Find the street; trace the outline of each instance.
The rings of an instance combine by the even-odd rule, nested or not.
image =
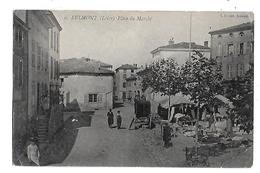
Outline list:
[[[122,128],[120,129],[108,127],[106,114],[108,110],[97,110],[92,118],[91,127],[80,127],[78,133],[77,138],[73,147],[69,155],[62,163],[54,164],[54,166],[123,166],[136,167],[140,166],[147,167],[181,167],[185,166],[185,147],[192,147],[195,143],[195,139],[178,134],[177,138],[172,138],[173,147],[167,148],[163,147],[163,144],[159,124],[153,129],[142,128],[135,130],[128,130],[129,125],[134,115],[133,112],[133,106],[126,103],[124,107],[113,109],[114,117],[118,109],[121,111],[122,119]],[[236,167],[240,165],[247,167],[252,163],[251,155],[252,153],[252,146],[245,156],[244,149],[235,149],[219,156],[209,158],[210,165],[214,167]],[[238,160],[235,158],[243,158],[239,155],[244,155],[243,159]]]
[[[133,112],[133,108],[130,104],[125,107],[118,108],[113,110],[114,118],[117,110],[120,110],[122,115],[122,129],[112,128],[113,129],[108,128],[107,121],[106,110],[101,110],[95,111],[95,115],[93,115],[91,127],[83,127],[79,129],[78,136],[71,152],[64,162],[57,165],[63,166],[67,166],[71,165],[76,166],[159,166],[155,159],[149,152],[144,144],[142,139],[136,134],[140,131],[136,130],[128,130],[129,125],[134,115]],[[115,117],[114,120],[115,123]]]

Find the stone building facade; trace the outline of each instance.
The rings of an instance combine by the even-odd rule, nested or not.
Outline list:
[[[48,11],[40,10],[27,10],[27,23],[29,28],[28,41],[29,46],[28,53],[28,67],[29,73],[28,84],[28,113],[30,117],[39,113],[39,107],[42,97],[46,96],[50,98],[50,87],[52,83],[58,80],[58,66],[59,52],[55,50],[51,47],[52,43],[54,42],[52,38],[51,31],[55,30],[58,34],[61,28],[52,12]],[[59,45],[59,40],[55,39],[56,45]],[[49,99],[49,103],[53,100]]]
[[[114,81],[114,85],[115,101],[127,101],[128,96],[129,94],[129,90],[127,90],[127,80],[125,80],[131,76],[135,75],[138,70],[138,68],[136,64],[132,65],[128,64],[123,64],[125,65],[122,65],[115,70],[116,71]]]
[[[13,152],[13,159],[14,163],[17,163],[17,159],[25,146],[27,138],[28,111],[28,71],[27,67],[28,63],[28,42],[27,38],[29,29],[24,20],[23,20],[25,16],[21,16],[14,11],[13,20],[13,103],[12,120]]]
[[[62,86],[62,90],[64,94],[64,101],[65,107],[74,100],[78,100],[77,101],[80,107],[81,111],[88,111],[98,109],[108,109],[113,107],[113,83],[114,73],[112,70],[108,70],[113,66],[98,61],[92,60],[88,58],[74,58],[70,59],[65,59],[61,60],[60,68],[61,78],[63,79]]]
[[[226,80],[236,79],[238,77],[243,77],[246,71],[250,68],[250,64],[254,63],[254,23],[251,22],[229,27],[214,31],[208,32],[211,36],[211,57],[216,59],[222,64],[222,68],[223,78]]]

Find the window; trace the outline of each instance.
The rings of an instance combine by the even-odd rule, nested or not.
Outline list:
[[[218,56],[222,56],[222,46],[220,42],[218,45]]]
[[[53,48],[53,29],[51,29],[51,48]]]
[[[223,35],[218,35],[218,38],[221,38],[222,36]]]
[[[45,67],[45,71],[48,71],[49,60],[48,53],[47,51],[45,54],[45,64],[46,62]]]
[[[100,93],[98,96],[98,101],[99,103],[102,102],[102,95]]]
[[[15,86],[19,88],[23,85],[23,61],[22,57],[16,57],[16,66],[14,70],[15,70],[15,77],[14,75],[15,82]]]
[[[230,33],[229,36],[232,37],[233,37],[233,33]]]
[[[227,65],[227,74],[228,78],[232,78],[232,66],[231,65]]]
[[[32,67],[35,67],[35,54],[36,50],[35,46],[35,42],[36,41],[32,40],[32,58],[31,56],[32,59],[31,64],[32,62]]]
[[[123,88],[126,88],[126,82],[123,82]]]
[[[70,103],[70,93],[69,90],[66,94],[66,105]]]
[[[59,33],[57,33],[57,51],[59,54]]]
[[[43,49],[42,48],[41,55],[41,69],[43,72],[44,68],[44,63],[45,65],[44,61],[44,57],[45,57],[44,53],[45,53]]]
[[[24,37],[24,33],[21,27],[20,26],[16,26],[18,27],[15,29],[15,42],[18,47],[23,47]]]
[[[133,70],[132,68],[131,73],[134,73],[134,69]]]
[[[242,55],[244,54],[244,43],[240,43],[239,48],[239,54]]]
[[[123,100],[127,99],[126,98],[126,92],[121,93],[123,94]]]
[[[244,32],[240,32],[239,35],[240,37],[244,36]]]
[[[37,45],[37,70],[40,70],[41,64],[41,48],[38,42]]]
[[[250,44],[250,49],[251,53],[254,53],[254,41],[251,41]]]
[[[238,76],[242,76],[244,73],[244,64],[237,64],[237,74]]]
[[[34,96],[36,92],[36,85],[35,81],[32,81],[32,95]]]
[[[228,44],[228,55],[233,55],[234,53],[234,45],[232,44]]]
[[[54,40],[53,38],[54,44],[54,51],[56,51],[56,32],[54,32]]]
[[[92,103],[97,102],[97,94],[89,94],[89,102]]]
[[[51,68],[50,76],[51,74],[51,79],[53,79],[53,57],[51,57],[51,63],[50,61],[51,65],[50,69]]]

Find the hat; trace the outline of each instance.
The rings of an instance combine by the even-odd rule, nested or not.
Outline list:
[[[31,142],[35,142],[36,140],[34,137],[30,137],[29,141]]]

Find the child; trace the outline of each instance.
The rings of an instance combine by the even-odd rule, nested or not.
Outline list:
[[[30,143],[27,148],[27,155],[30,162],[34,162],[35,164],[39,166],[39,159],[40,155],[37,145],[35,143],[34,139],[31,138],[30,141]]]
[[[120,111],[117,111],[117,128],[120,129],[121,127],[122,118],[120,114]]]

